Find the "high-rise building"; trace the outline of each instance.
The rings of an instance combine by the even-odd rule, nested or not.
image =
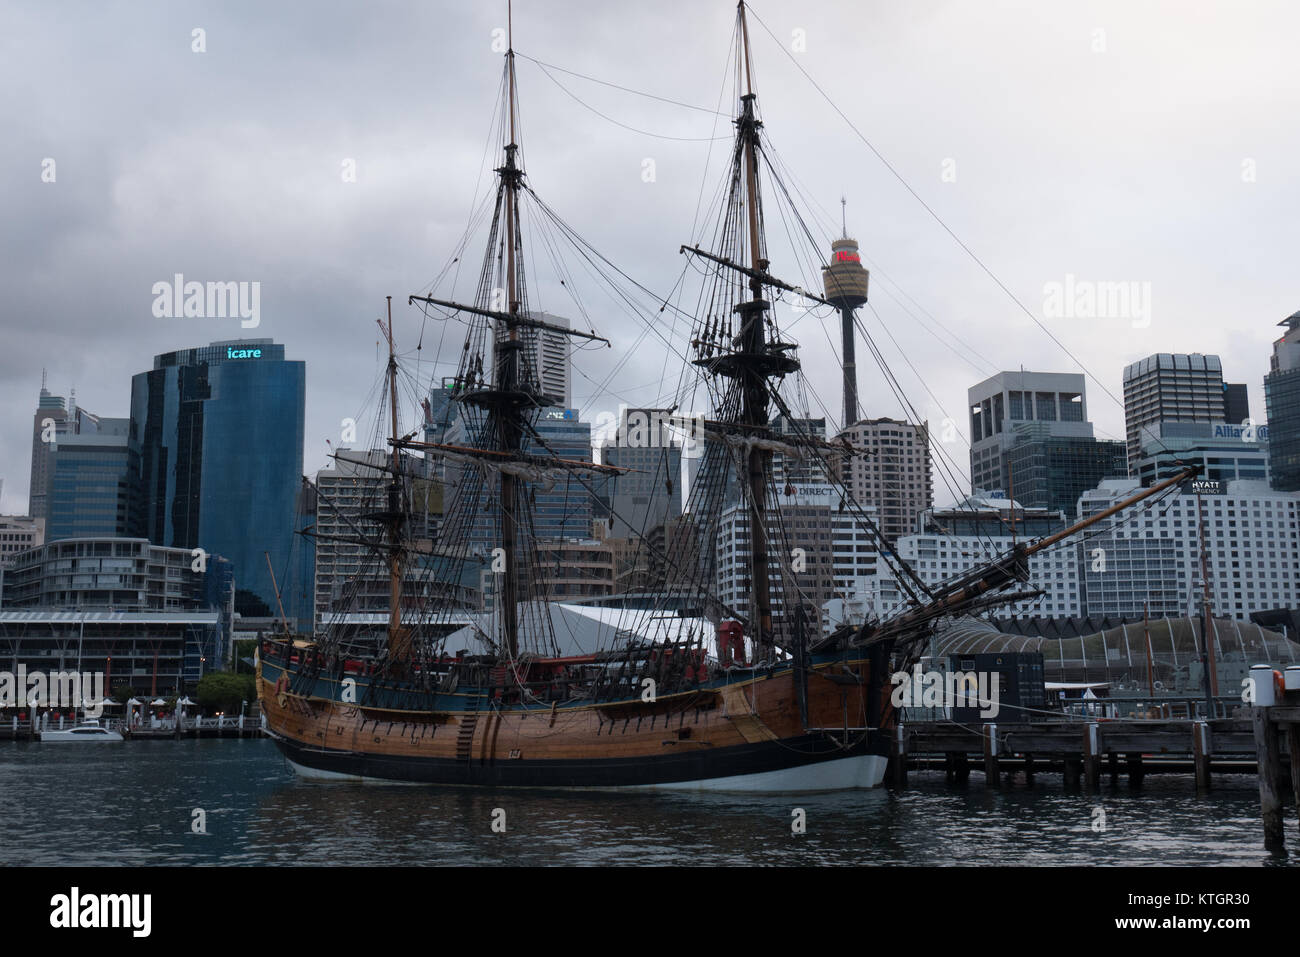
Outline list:
[[[1029,577],[1019,590],[1041,589],[1044,595],[988,609],[989,617],[1071,618],[1081,616],[1123,618],[1197,616],[1200,610],[1200,527],[1204,523],[1212,614],[1218,619],[1243,620],[1255,613],[1298,607],[1300,584],[1291,570],[1300,566],[1300,494],[1276,492],[1260,481],[1189,483],[1154,506],[1148,501],[1131,506],[1096,524],[1083,540],[1068,540],[1030,557]],[[923,581],[931,586],[964,574],[1006,552],[1014,542],[1051,534],[1065,523],[1065,514],[1013,507],[1009,501],[976,497],[955,507],[928,513],[922,518],[922,532],[899,540],[896,549]],[[886,616],[906,608],[908,597],[891,568],[882,564],[861,593],[864,613]],[[1141,490],[1134,479],[1109,479],[1081,495],[1077,510],[1081,518],[1092,517]]]
[[[1243,480],[1267,481],[1269,477],[1269,447],[1270,427],[1227,423],[1165,422],[1143,427],[1140,434],[1140,456],[1132,470],[1141,484],[1148,487],[1179,472],[1190,464],[1201,464],[1203,471],[1201,478],[1223,482]]]
[[[1287,331],[1274,343],[1269,372],[1264,381],[1266,408],[1270,432],[1269,451],[1273,488],[1282,491],[1300,491],[1300,310],[1279,323]]]
[[[854,502],[874,510],[882,533],[890,542],[913,531],[918,514],[933,505],[932,467],[928,423],[916,424],[890,418],[860,419],[836,436],[837,441],[845,441],[855,450],[854,454],[836,456],[839,481],[846,487]]]
[[[684,508],[693,510],[702,516],[716,515],[723,506],[743,500],[740,477],[743,470],[736,451],[720,438],[706,434],[700,443],[698,455],[687,458],[688,484],[686,489],[687,497]]]
[[[27,516],[0,516],[0,572],[11,563],[12,558],[18,553],[43,544],[46,519]],[[0,584],[4,580],[0,576]]]
[[[969,572],[1005,554],[1015,542],[1057,531],[1065,524],[1064,513],[1028,508],[1015,501],[976,495],[948,509],[930,509],[917,520],[923,531],[900,538],[896,544],[897,555],[908,563],[915,575],[932,588]],[[1045,594],[1010,604],[992,606],[987,612],[990,617],[1006,619],[1028,615],[1044,617],[1077,617],[1085,612],[1078,571],[1078,555],[1073,547],[1061,547],[1033,554],[1029,560],[1030,579],[1019,591],[1041,589]],[[857,613],[885,617],[904,611],[911,599],[894,568],[881,562],[874,576],[857,592],[861,603]]]
[[[625,409],[613,439],[601,446],[601,463],[631,470],[615,477],[605,477],[593,486],[602,489],[601,509],[611,524],[609,536],[617,539],[644,538],[654,527],[679,516],[682,511],[681,476],[682,453],[680,440],[669,426],[670,410],[642,409]]]
[[[51,448],[47,464],[46,519],[46,541],[73,538],[127,536],[131,533],[130,518],[135,498],[131,451],[129,445],[130,418],[91,418],[79,410],[82,426],[77,433],[64,436]]]
[[[67,436],[114,431],[114,424],[121,420],[106,419],[102,428],[100,418],[77,406],[74,395],[68,398],[50,393],[43,373],[38,405],[33,421],[31,471],[29,491],[29,516],[34,517],[47,517],[51,457]]]
[[[523,366],[527,369],[535,370],[542,395],[554,406],[568,409],[572,404],[571,359],[571,340],[563,333],[532,326],[524,326],[519,329],[518,335],[523,345]],[[529,319],[568,329],[570,320],[543,312],[529,312]]]
[[[590,476],[574,476],[558,479],[549,490],[537,485],[528,485],[529,509],[527,534],[536,540],[590,539],[595,508],[592,489],[599,489]],[[458,512],[472,523],[456,533],[466,537],[472,552],[486,556],[498,543],[501,514],[496,481],[484,482],[478,470],[448,467],[444,474],[448,489],[447,516]],[[523,453],[541,456],[553,455],[572,461],[592,462],[591,423],[581,420],[577,409],[546,406],[538,411],[532,427],[522,442]],[[465,407],[448,429],[444,441],[450,444],[479,445],[485,420],[482,410]],[[462,500],[469,495],[470,506]]]
[[[377,450],[365,452],[342,448],[337,451],[333,466],[318,471],[315,477],[317,496],[317,516],[315,532],[314,597],[314,623],[318,630],[337,613],[353,610],[363,586],[359,582],[368,577],[378,577],[381,561],[375,550],[362,543],[362,536],[379,540],[383,533],[378,523],[370,516],[383,510],[387,500],[386,492],[387,476],[382,470],[358,463],[381,465],[390,460],[390,454]]]
[[[1224,415],[1226,422],[1230,424],[1241,425],[1247,424],[1251,418],[1246,384],[1224,383]]]
[[[274,612],[278,609],[277,584],[287,616],[306,625],[311,615],[312,552],[309,542],[297,534],[306,505],[302,480],[305,390],[305,363],[284,358],[284,346],[266,338],[218,342],[156,356],[152,370],[135,375],[132,381],[130,447],[136,458],[136,479],[139,507],[132,523],[135,531],[156,544],[187,549],[200,548],[231,561],[238,588],[252,593]]]
[[[456,393],[454,377],[444,377],[440,386],[431,388],[425,404],[425,420],[424,424],[425,442],[440,443],[444,440],[446,433],[460,413],[460,405],[453,400]]]
[[[549,598],[559,601],[610,595],[614,593],[616,572],[615,548],[609,541],[593,539],[571,539],[542,543],[537,552],[537,575],[541,593]]]
[[[531,519],[535,537],[540,540],[590,539],[595,506],[590,488],[595,488],[591,476],[572,476],[556,482],[554,488],[548,491],[536,490],[531,502],[534,506]],[[534,427],[538,437],[524,439],[524,453],[543,455],[552,452],[559,457],[573,461],[592,462],[591,424],[580,419],[578,409],[553,407],[542,409]]]
[[[1225,389],[1220,358],[1216,355],[1188,354],[1154,354],[1127,366],[1124,371],[1123,381],[1129,475],[1133,476],[1141,453],[1142,429],[1163,422],[1225,423]]]
[[[1006,453],[1009,493],[1027,507],[1063,512],[1071,518],[1075,518],[1079,496],[1106,478],[1124,478],[1127,473],[1126,443],[1116,440],[1101,440],[1089,437],[1051,435],[1045,423],[1026,423],[1016,426],[1017,441]]]
[[[1033,435],[1042,436],[1093,439],[1093,424],[1088,420],[1084,376],[1080,374],[1003,371],[967,390],[970,413],[971,448],[970,455],[972,491],[1000,491],[1008,495],[1014,479],[1007,462],[1007,452],[1026,435],[1016,427],[1033,423],[1043,426]]]
[[[779,451],[774,452],[772,458],[773,479],[778,489],[788,484],[825,483],[828,477],[822,462],[827,453],[811,447],[802,456],[798,457]],[[802,417],[792,418],[779,414],[770,420],[773,439],[798,446],[801,439],[805,442],[826,442],[827,424],[825,417],[813,418]]]
[[[390,604],[390,580],[385,553],[363,541],[383,542],[387,531],[376,516],[387,510],[390,477],[383,468],[391,463],[391,451],[338,448],[332,466],[316,472],[315,485],[314,619],[317,630],[333,624],[360,620],[352,616],[386,612]],[[402,587],[404,603],[413,608],[429,607],[429,603],[463,598],[456,590],[438,586],[442,567],[428,557],[435,551],[430,516],[441,514],[442,484],[420,475],[423,460],[411,456],[404,464],[410,509],[406,531],[409,551]]]
[[[1199,484],[1200,495],[1186,486],[1160,507],[1137,504],[1104,521],[1090,534],[1079,562],[1089,616],[1141,615],[1145,607],[1151,616],[1196,616],[1200,606],[1200,527],[1204,521],[1212,612],[1217,617],[1243,619],[1256,612],[1295,607],[1300,600],[1300,583],[1293,570],[1300,566],[1300,496],[1274,491],[1261,480]],[[1138,490],[1136,481],[1106,481],[1080,499],[1081,516],[1095,515]],[[1091,560],[1100,548],[1105,562]]]
[[[797,594],[809,610],[808,627],[811,634],[821,629],[816,620],[822,607],[830,598],[856,590],[858,582],[875,575],[877,552],[874,536],[854,511],[840,508],[840,488],[828,483],[811,483],[789,487],[780,494],[779,508],[768,508],[768,524],[772,531],[770,570],[772,582],[786,582],[785,595]],[[718,536],[713,544],[716,554],[717,596],[739,615],[748,616],[752,596],[748,577],[750,516],[748,506],[735,501],[722,511]],[[773,604],[773,627],[779,632],[793,628],[793,620],[783,598],[777,597]],[[788,546],[792,555],[780,554]]]
[[[44,375],[33,423],[32,451],[28,514],[36,519],[46,517],[49,462],[52,446],[56,446],[59,438],[73,432],[76,426],[75,414],[70,417],[63,397],[54,395],[45,388]]]

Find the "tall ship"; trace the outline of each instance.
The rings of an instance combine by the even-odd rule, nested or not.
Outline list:
[[[258,691],[268,732],[298,774],[313,779],[373,780],[462,786],[770,791],[810,791],[876,787],[884,777],[896,716],[891,703],[891,675],[911,668],[938,619],[1024,596],[1009,590],[1028,579],[1028,556],[1175,482],[1165,482],[1049,539],[1022,543],[959,579],[928,588],[886,542],[869,513],[837,479],[836,457],[852,451],[815,436],[794,409],[802,378],[796,343],[782,329],[774,305],[800,298],[839,311],[854,292],[836,289],[828,263],[824,299],[776,276],[765,240],[764,181],[789,197],[758,112],[745,5],[737,7],[733,62],[738,109],[712,237],[679,247],[702,286],[694,311],[658,297],[640,310],[647,336],[655,333],[680,360],[679,385],[649,435],[697,439],[704,452],[671,535],[636,535],[636,547],[660,571],[657,590],[630,604],[574,614],[548,584],[566,558],[549,536],[547,519],[568,509],[568,499],[629,481],[629,469],[558,449],[542,418],[558,403],[548,380],[548,344],[602,347],[601,336],[553,321],[530,304],[527,276],[539,251],[525,248],[525,236],[537,237],[546,257],[567,240],[587,270],[619,280],[624,297],[646,293],[574,231],[534,193],[522,166],[513,41],[505,53],[498,121],[503,146],[493,189],[476,214],[489,234],[471,301],[412,294],[426,327],[465,328],[463,340],[438,354],[457,371],[445,380],[446,409],[408,417],[403,396],[424,388],[398,344],[390,307],[381,326],[388,350],[375,452],[334,454],[355,494],[350,512],[320,491],[316,543],[341,542],[371,568],[331,601],[310,636],[285,633],[259,643]],[[840,510],[869,527],[912,601],[893,617],[826,629],[804,586],[781,501],[794,491],[787,477],[792,464],[836,487]],[[728,506],[745,547],[736,549],[744,605],[718,595],[718,541]],[[446,503],[435,530],[428,523],[431,494]],[[699,395],[707,398],[707,414],[685,414]],[[681,476],[668,468],[654,477],[672,486]],[[561,272],[563,289],[574,295],[572,274]],[[438,416],[456,428],[429,428]]]

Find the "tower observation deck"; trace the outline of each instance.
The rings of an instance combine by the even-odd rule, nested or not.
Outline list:
[[[824,298],[840,308],[842,332],[844,428],[859,420],[853,323],[853,310],[867,302],[869,272],[861,264],[858,242],[845,236],[833,241],[830,265],[823,268]]]

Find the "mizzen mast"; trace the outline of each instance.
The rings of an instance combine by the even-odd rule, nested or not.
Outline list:
[[[401,618],[402,580],[406,554],[404,535],[405,511],[403,507],[403,479],[400,447],[396,444],[398,440],[397,394],[396,386],[397,368],[392,327],[391,296],[387,296],[387,325],[381,325],[389,350],[387,372],[389,392],[392,459],[386,511],[380,517],[388,536],[389,598],[389,619],[387,633],[387,650],[390,667],[398,667],[410,656],[410,630],[402,626]]]

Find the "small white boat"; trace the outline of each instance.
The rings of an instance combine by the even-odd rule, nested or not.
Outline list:
[[[69,729],[55,730],[45,730],[40,732],[40,741],[45,742],[121,742],[125,739],[120,732],[103,727],[98,720],[88,719]]]

